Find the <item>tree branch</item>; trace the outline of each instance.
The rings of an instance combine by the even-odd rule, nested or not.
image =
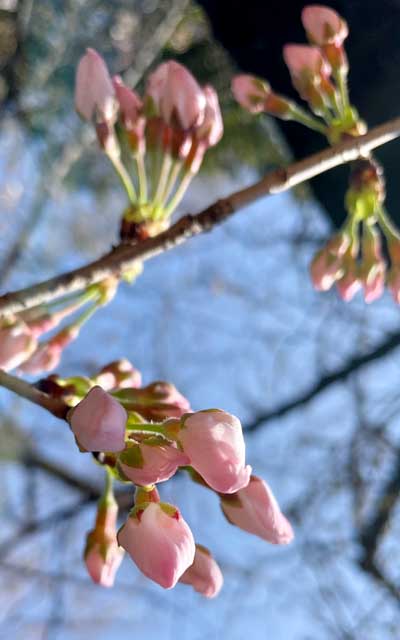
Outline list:
[[[399,451],[391,474],[385,483],[381,493],[378,498],[374,513],[360,532],[359,537],[360,543],[363,548],[363,555],[361,561],[362,566],[370,566],[374,561],[379,542],[384,533],[393,511],[398,501],[400,488],[400,451]]]
[[[307,391],[300,394],[292,400],[277,407],[268,412],[259,415],[250,423],[246,427],[246,433],[254,431],[269,421],[279,418],[306,404],[330,386],[338,382],[345,382],[348,377],[365,365],[380,358],[385,356],[394,349],[400,346],[400,332],[388,337],[372,350],[360,356],[350,358],[344,366],[329,374],[323,376]]]
[[[47,303],[61,296],[82,290],[91,284],[96,283],[111,276],[120,276],[138,260],[145,261],[184,242],[191,237],[210,230],[231,216],[238,210],[264,196],[285,191],[325,171],[367,155],[374,149],[400,136],[400,117],[372,129],[363,136],[348,139],[341,143],[294,163],[285,169],[281,168],[271,172],[258,182],[227,197],[216,202],[198,214],[184,216],[163,233],[134,245],[120,245],[99,259],[85,266],[60,275],[43,282],[14,292],[8,293],[0,297],[0,313],[16,313],[43,303]]]
[[[28,383],[22,379],[7,373],[0,369],[0,386],[8,389],[20,396],[25,398],[47,410],[55,416],[62,419],[65,419],[68,412],[69,408],[62,400],[55,398],[37,389],[35,386]]]

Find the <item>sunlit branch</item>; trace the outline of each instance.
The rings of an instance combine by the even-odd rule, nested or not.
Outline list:
[[[16,291],[8,293],[0,297],[0,313],[4,314],[22,311],[42,303],[49,302],[60,296],[75,292],[111,276],[121,276],[125,271],[129,271],[137,260],[145,261],[184,242],[192,237],[210,230],[233,215],[236,211],[265,196],[285,191],[328,170],[367,155],[374,149],[400,136],[400,118],[396,118],[384,124],[374,128],[369,133],[356,138],[351,138],[339,144],[312,155],[285,168],[280,168],[267,174],[264,178],[252,185],[216,202],[198,214],[184,216],[164,232],[134,245],[120,245],[100,258],[82,267],[60,275],[35,285]]]

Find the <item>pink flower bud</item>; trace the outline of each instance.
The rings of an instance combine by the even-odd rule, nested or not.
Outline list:
[[[316,46],[289,44],[284,46],[283,53],[285,62],[293,79],[301,79],[303,75],[314,77],[324,76],[328,77],[331,70],[329,65],[324,59],[320,51]]]
[[[370,303],[382,296],[385,284],[386,264],[383,258],[382,253],[381,239],[379,233],[364,224],[364,231],[362,239],[362,258],[361,279],[364,290],[364,298],[366,303]]]
[[[333,236],[327,243],[313,258],[310,268],[311,278],[315,289],[319,291],[326,291],[330,289],[334,283],[343,273],[343,257],[350,244],[349,236],[343,232]]]
[[[92,388],[82,401],[73,409],[69,420],[71,428],[79,444],[88,451],[103,451],[118,452],[123,450],[125,446],[125,430],[127,419],[127,413],[117,400],[97,386]]]
[[[207,148],[214,146],[219,142],[223,134],[223,122],[219,104],[218,96],[215,90],[212,86],[208,85],[203,88],[206,101],[204,120],[200,126],[196,129],[196,138]]]
[[[347,302],[351,301],[354,296],[362,287],[362,283],[359,277],[356,263],[354,266],[347,266],[343,277],[338,280],[336,284],[338,292],[340,296],[343,300]]]
[[[75,91],[75,106],[76,110],[82,118],[88,121],[104,122],[114,124],[116,116],[116,108],[115,93],[112,81],[103,58],[93,49],[88,48],[84,56],[80,60],[77,69]]]
[[[127,87],[119,76],[113,76],[113,83],[120,111],[120,116],[124,127],[127,133],[131,148],[135,151],[142,153],[144,152],[144,140],[145,119],[142,113],[143,104],[137,93]]]
[[[136,509],[136,515],[131,515],[118,533],[118,542],[126,550],[138,567],[146,576],[166,589],[173,588],[186,569],[194,563],[195,545],[191,530],[180,514],[178,509],[169,504],[151,502]]]
[[[105,366],[94,379],[95,383],[107,391],[114,389],[133,388],[137,388],[141,386],[142,378],[140,371],[135,368],[127,359],[120,359]]]
[[[319,46],[330,44],[341,45],[348,35],[348,28],[347,24],[339,15],[336,11],[328,7],[320,5],[311,5],[305,7],[302,12],[302,23],[311,42]]]
[[[36,375],[53,370],[58,366],[61,360],[62,353],[62,349],[59,345],[50,342],[39,345],[38,347],[31,357],[22,364],[19,368],[20,371],[31,375]]]
[[[179,581],[184,584],[190,585],[200,594],[208,598],[215,598],[219,593],[223,584],[223,576],[221,570],[209,551],[203,546],[196,544],[196,550],[193,564],[189,567],[181,577]]]
[[[262,113],[265,109],[265,102],[271,91],[270,87],[268,83],[256,77],[245,74],[241,74],[233,77],[231,88],[236,101],[244,108],[253,113]]]
[[[234,495],[226,496],[221,496],[221,507],[228,521],[245,531],[253,534],[273,544],[287,544],[293,540],[293,531],[291,525],[281,512],[277,502],[266,482],[256,476],[252,476],[248,485]]]
[[[366,303],[371,303],[379,298],[383,295],[385,284],[386,265],[383,261],[376,264],[374,268],[372,269],[363,283],[364,289],[364,298]]]
[[[116,539],[114,542],[110,541],[94,544],[85,556],[85,561],[87,570],[92,580],[96,583],[104,587],[112,587],[114,583],[116,573],[123,559],[123,550],[119,548]]]
[[[121,563],[124,552],[118,545],[116,537],[116,521],[118,509],[116,503],[111,504],[99,507],[95,529],[88,534],[84,557],[86,567],[91,578],[94,582],[104,587],[111,587],[113,586],[116,573]]]
[[[301,97],[309,103],[315,113],[319,114],[323,113],[325,107],[335,99],[335,89],[329,79],[331,68],[317,47],[290,44],[285,46],[283,50],[284,58],[290,72],[292,83]]]
[[[152,98],[158,114],[168,125],[186,130],[201,125],[205,117],[206,99],[203,91],[191,73],[182,65],[174,61],[168,61],[160,65],[150,76],[148,80],[146,94]]]
[[[30,357],[37,347],[37,342],[32,332],[27,324],[13,317],[4,322],[0,326],[0,368],[9,371],[20,366],[25,361]]]
[[[163,439],[155,437],[146,439],[141,442],[135,441],[129,442],[126,448],[120,455],[118,459],[119,465],[124,475],[135,484],[144,486],[153,484],[168,480],[175,474],[179,466],[186,466],[190,464],[188,456],[183,453],[173,444],[169,444]]]
[[[248,75],[237,75],[232,82],[232,91],[236,99],[240,105],[252,113],[258,113],[265,112],[283,119],[290,119],[292,116],[292,103],[286,98],[273,92],[268,83],[258,78]]]
[[[66,327],[47,342],[40,344],[31,357],[20,366],[20,370],[26,373],[34,375],[53,370],[59,365],[64,348],[72,341],[76,339],[79,334],[79,329],[76,327]]]
[[[159,421],[169,418],[178,418],[190,410],[190,405],[187,399],[179,393],[175,386],[169,383],[161,381],[157,381],[147,386],[137,389],[130,388],[118,391],[115,395],[129,411],[135,411],[141,414],[145,419]]]
[[[240,421],[234,416],[220,410],[207,410],[186,415],[182,420],[178,438],[184,452],[188,455],[195,470],[200,474],[210,487],[219,492],[226,493],[234,493],[248,484],[251,471],[251,467],[245,465],[245,445]]]

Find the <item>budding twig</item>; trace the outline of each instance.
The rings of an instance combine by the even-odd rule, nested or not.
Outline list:
[[[7,373],[3,370],[0,369],[0,386],[6,388],[20,396],[45,409],[57,417],[61,418],[65,418],[69,408],[65,403],[58,399],[53,398],[22,379]]]
[[[53,300],[61,296],[79,291],[111,276],[119,277],[133,266],[136,261],[145,261],[184,242],[194,236],[208,231],[234,214],[238,210],[264,196],[283,192],[330,169],[368,155],[373,149],[400,137],[400,118],[396,118],[372,129],[365,135],[352,138],[312,155],[285,168],[280,168],[269,173],[259,181],[252,185],[216,202],[198,214],[184,216],[164,232],[133,245],[120,245],[100,258],[84,266],[37,284],[0,296],[0,314],[16,313]]]

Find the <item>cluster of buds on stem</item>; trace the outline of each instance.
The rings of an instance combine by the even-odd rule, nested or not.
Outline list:
[[[180,202],[194,175],[198,172],[207,149],[217,144],[224,132],[217,94],[211,86],[201,87],[185,67],[174,61],[163,62],[149,76],[144,96],[140,97],[136,92],[127,87],[119,76],[111,78],[104,61],[96,51],[89,48],[78,64],[76,80],[75,107],[82,118],[94,124],[100,145],[111,161],[127,192],[129,204],[124,213],[121,226],[121,239],[132,242],[154,235],[166,228],[173,212]],[[136,169],[132,172],[129,168],[134,164]]]
[[[3,370],[8,371],[18,368],[21,372],[34,375],[52,370],[59,365],[63,351],[69,344],[77,338],[82,327],[98,308],[108,303],[116,292],[117,282],[113,277],[91,286],[84,291],[72,296],[57,299],[50,305],[40,305],[25,312],[5,317],[0,324],[0,366]],[[43,339],[45,335],[52,332],[51,338]],[[60,329],[59,327],[66,319],[69,321]]]
[[[292,84],[301,97],[308,105],[309,109],[305,109],[285,96],[276,94],[267,82],[249,75],[238,75],[233,79],[232,88],[235,98],[244,108],[253,113],[264,112],[282,119],[296,121],[325,135],[331,143],[339,141],[343,135],[359,135],[366,131],[365,123],[361,121],[354,106],[350,104],[347,85],[348,64],[343,42],[348,34],[347,23],[333,10],[325,6],[314,5],[303,8],[302,20],[310,45],[288,44],[284,47],[283,56],[290,73]]]
[[[253,113],[267,113],[283,119],[296,121],[325,135],[329,143],[333,144],[350,136],[356,137],[366,132],[366,126],[350,102],[347,83],[349,67],[344,45],[349,32],[346,21],[331,8],[318,5],[305,6],[302,12],[302,22],[310,45],[289,44],[284,47],[283,56],[291,76],[292,83],[302,99],[308,103],[308,111],[286,97],[274,93],[267,82],[249,75],[237,75],[231,84],[235,98],[244,108]],[[353,163],[345,204],[348,214],[345,224],[314,257],[311,266],[312,281],[317,290],[326,291],[336,284],[338,292],[344,300],[349,301],[359,290],[363,290],[365,302],[370,303],[381,296],[386,282],[396,302],[400,302],[400,236],[384,208],[385,192],[383,170],[371,156]],[[382,234],[386,239],[390,262],[389,271],[382,247]]]
[[[142,387],[140,373],[125,359],[109,364],[91,378],[77,377],[64,379],[53,375],[41,381],[40,388],[54,397],[62,398],[70,408],[67,418],[80,450],[91,453],[106,469],[106,492],[99,504],[95,528],[88,534],[85,557],[88,572],[94,581],[104,586],[111,586],[122,557],[117,541],[145,575],[166,589],[172,588],[179,582],[192,585],[195,590],[207,597],[216,597],[222,586],[223,580],[220,568],[207,549],[196,544],[191,530],[176,506],[162,501],[156,486],[171,479],[180,469],[186,471],[191,479],[214,492],[220,498],[222,511],[230,523],[273,544],[288,544],[293,538],[292,527],[282,513],[269,487],[263,480],[251,475],[252,469],[246,462],[244,437],[241,424],[237,417],[218,409],[192,411],[188,400],[170,383],[157,381]],[[136,485],[135,502],[127,520],[116,534],[117,507],[112,494],[112,480]]]
[[[350,180],[350,186],[346,195],[346,206],[348,215],[342,230],[329,239],[326,245],[315,255],[311,264],[311,275],[314,286],[317,290],[324,291],[329,290],[335,283],[339,294],[346,301],[350,301],[358,291],[363,291],[365,302],[370,303],[379,298],[383,293],[386,283],[396,303],[400,303],[400,280],[398,276],[400,264],[400,235],[389,218],[383,205],[385,194],[383,174],[380,165],[371,158],[356,161],[353,165]],[[390,265],[387,264],[382,244],[385,237]]]

